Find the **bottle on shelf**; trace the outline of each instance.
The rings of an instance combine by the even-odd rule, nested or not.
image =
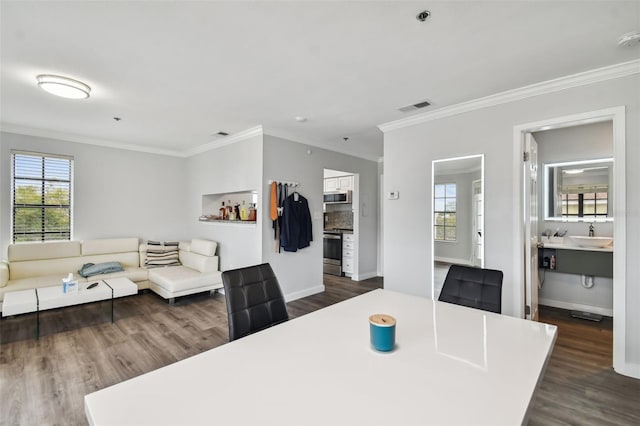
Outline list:
[[[231,205],[231,200],[228,200],[227,209],[227,220],[235,220],[235,218],[232,218],[233,210],[232,203]]]
[[[239,203],[236,203],[234,207],[234,212],[235,220],[239,221],[240,220],[241,220],[240,210]]]
[[[225,202],[223,201],[222,200],[222,205],[220,209],[219,210],[219,219],[221,220],[225,220],[227,217],[227,210],[225,206]]]
[[[245,204],[245,200],[243,200],[242,203],[242,205],[240,209],[240,218],[242,221],[246,221],[247,219],[247,210]]]
[[[550,261],[550,268],[551,270],[555,270],[556,268],[556,259],[555,255],[552,255]]]
[[[250,206],[249,210],[248,219],[250,221],[256,221],[257,215],[256,211],[255,204],[252,203]]]

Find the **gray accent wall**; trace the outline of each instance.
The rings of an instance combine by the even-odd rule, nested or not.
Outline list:
[[[39,137],[2,132],[0,138],[0,244],[2,250],[0,258],[6,258],[6,249],[11,240],[11,150],[18,150],[74,156],[73,221],[73,240],[120,237],[135,237],[162,240],[187,239],[190,234],[184,222],[185,188],[186,184],[184,159],[161,155],[105,147]]]
[[[259,215],[263,224],[262,232],[263,240],[263,261],[271,264],[279,280],[288,299],[298,298],[321,291],[324,287],[322,269],[323,199],[324,168],[340,170],[358,175],[359,214],[358,257],[359,268],[358,275],[362,277],[376,276],[377,266],[376,258],[377,248],[377,236],[378,166],[375,162],[330,151],[269,135],[264,135],[264,173],[262,183],[262,190],[265,195],[261,203],[263,214]],[[313,241],[310,246],[296,252],[284,252],[276,253],[271,222],[268,214],[269,196],[269,180],[299,182],[298,192],[308,200],[313,223]]]
[[[626,235],[626,361],[640,365],[640,310],[636,306],[640,296],[640,223],[640,192],[636,189],[640,178],[640,169],[637,165],[640,155],[640,74],[589,84],[442,118],[387,132],[384,137],[385,191],[400,191],[400,200],[384,200],[384,233],[385,249],[384,258],[385,288],[430,297],[431,257],[431,230],[428,222],[395,220],[406,212],[428,211],[430,205],[427,185],[431,175],[431,160],[485,153],[485,245],[486,267],[504,271],[503,313],[513,315],[523,303],[517,296],[516,288],[520,289],[523,283],[514,265],[518,264],[516,241],[512,234],[519,224],[518,194],[514,192],[514,183],[520,179],[515,173],[514,160],[520,149],[514,141],[514,126],[574,114],[619,106],[626,106]]]

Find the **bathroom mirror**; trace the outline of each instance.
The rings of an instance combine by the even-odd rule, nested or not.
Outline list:
[[[586,221],[613,221],[613,158],[599,159],[548,164],[544,165],[544,201],[545,221],[573,221],[577,222]]]
[[[433,279],[432,296],[437,299],[450,265],[456,264],[484,267],[484,185],[483,181],[484,171],[484,155],[473,155],[471,156],[434,160],[432,166],[431,210]]]

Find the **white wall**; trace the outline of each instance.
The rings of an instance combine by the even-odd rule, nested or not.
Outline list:
[[[74,156],[73,238],[77,240],[134,236],[142,239],[173,240],[186,238],[190,233],[184,223],[183,207],[185,199],[184,189],[186,185],[183,159],[160,155],[116,149],[52,139],[7,133],[3,132],[0,136],[0,197],[1,201],[0,214],[0,258],[5,258],[7,246],[11,241],[10,207],[11,203],[11,149]]]
[[[188,185],[184,188],[187,199],[185,206],[185,225],[193,238],[211,239],[218,242],[218,251],[221,271],[262,263],[261,244],[261,233],[262,225],[259,220],[257,225],[248,224],[201,222],[197,219],[202,213],[202,195],[246,191],[258,191],[258,218],[265,213],[260,209],[262,197],[261,177],[262,173],[262,135],[256,135],[245,140],[194,155],[186,159],[186,171]]]
[[[275,252],[271,221],[267,213],[260,215],[263,226],[263,260],[271,264],[288,299],[292,299],[322,291],[323,287],[322,262],[323,204],[323,189],[324,169],[326,168],[358,174],[360,199],[366,198],[372,204],[366,208],[367,217],[360,214],[359,243],[359,275],[376,276],[377,230],[377,164],[378,163],[294,142],[265,134],[264,139],[264,173],[262,181],[262,189],[266,195],[261,204],[263,212],[268,212],[269,195],[269,180],[299,182],[298,192],[308,200],[313,224],[313,241],[310,246],[296,252]],[[306,153],[311,149],[311,155]]]
[[[386,288],[430,297],[431,257],[431,230],[428,221],[394,220],[410,212],[428,211],[430,204],[428,183],[431,172],[431,161],[436,159],[485,153],[485,244],[486,268],[501,269],[505,274],[503,293],[503,312],[512,315],[522,303],[514,289],[522,286],[522,278],[516,274],[516,265],[521,261],[513,254],[518,252],[512,232],[519,224],[519,195],[513,191],[515,181],[520,178],[514,174],[515,151],[520,149],[514,142],[514,126],[567,115],[626,105],[626,179],[627,183],[626,214],[627,243],[626,252],[626,361],[640,365],[640,310],[636,306],[640,296],[640,261],[640,192],[637,187],[640,180],[640,169],[637,165],[640,155],[640,75],[635,75],[572,88],[443,118],[387,132],[384,137],[385,191],[400,190],[400,200],[384,200],[385,217],[384,222],[385,253],[384,264]]]
[[[566,128],[536,132],[534,136],[538,144],[539,171],[544,171],[544,164],[560,162],[608,158],[613,157],[613,129],[612,122],[601,122]],[[612,316],[613,312],[613,280],[609,278],[595,277],[595,286],[586,289],[582,284],[582,277],[578,275],[545,271],[543,287],[539,291],[539,302],[545,305],[585,311]],[[559,228],[568,231],[567,235],[588,235],[589,222],[558,222],[540,220],[539,229],[541,234],[547,229],[554,231]],[[597,222],[595,226],[597,236],[613,236],[613,222]],[[544,202],[544,179],[541,173],[539,197],[540,203],[539,217],[543,220],[545,211]]]

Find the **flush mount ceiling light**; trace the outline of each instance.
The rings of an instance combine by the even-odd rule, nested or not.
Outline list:
[[[79,81],[66,77],[54,75],[37,75],[38,86],[49,93],[58,96],[71,99],[85,99],[89,97],[91,89],[88,85]]]

